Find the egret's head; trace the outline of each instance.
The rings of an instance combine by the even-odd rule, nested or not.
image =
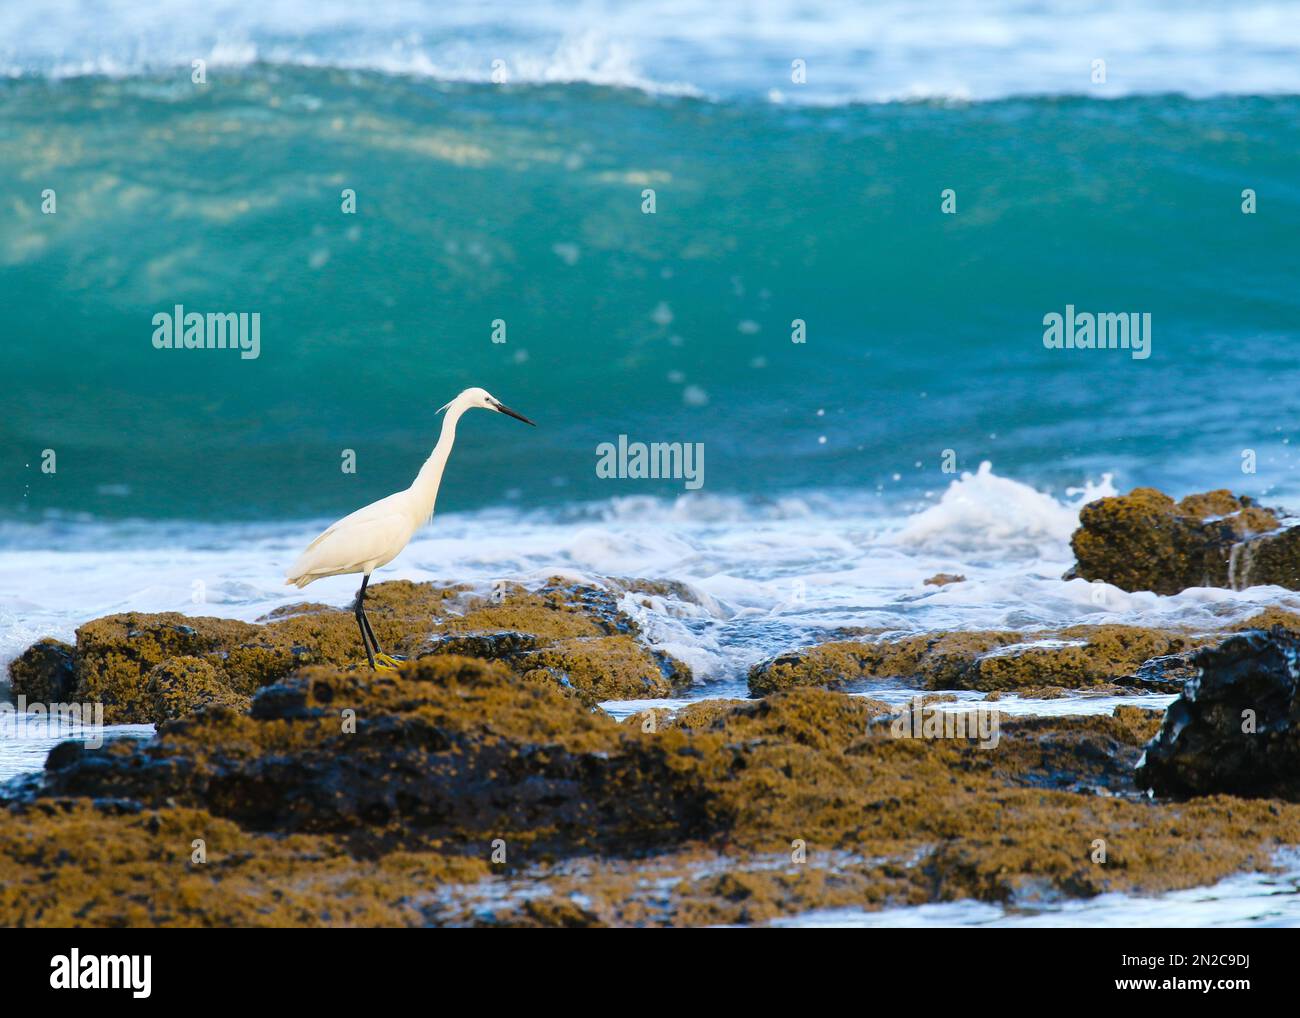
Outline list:
[[[440,412],[457,406],[462,412],[469,409],[480,408],[502,413],[531,425],[535,426],[534,422],[515,411],[507,407],[485,390],[476,386],[463,391],[452,401],[440,409]]]

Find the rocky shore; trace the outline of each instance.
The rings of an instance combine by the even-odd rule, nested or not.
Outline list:
[[[625,592],[656,593],[645,580],[585,586],[556,580],[536,590],[507,585],[484,597],[463,588],[393,582],[374,585],[367,605],[380,643],[410,660],[396,673],[365,669],[352,613],[318,604],[292,605],[255,624],[169,614],[118,614],[83,624],[73,645],[43,639],[9,666],[14,693],[35,702],[102,701],[108,723],[156,723],[153,739],[58,745],[42,771],[0,787],[0,923],[7,925],[640,925],[762,922],[825,907],[875,908],[967,899],[1018,906],[1117,891],[1149,893],[1204,884],[1246,869],[1268,869],[1278,848],[1300,844],[1300,616],[1274,608],[1210,633],[1111,624],[1029,632],[851,633],[763,662],[749,673],[750,700],[702,700],[679,710],[648,710],[617,723],[599,702],[677,696],[694,681],[687,666],[651,646],[619,604]],[[1175,502],[1141,490],[1084,508],[1075,542],[1081,576],[1172,590],[1189,579],[1228,578],[1239,542],[1258,543],[1250,575],[1284,576],[1282,517],[1221,492]],[[943,695],[925,702],[939,726],[900,734],[900,710],[872,697],[883,685],[986,693],[972,705],[995,719],[995,743],[943,730]],[[1012,718],[995,712],[1004,695],[1044,697],[1080,688],[1134,699],[1109,716]],[[1151,692],[1179,695],[1166,712],[1141,707]]]
[[[288,606],[257,624],[171,613],[110,615],[79,627],[75,647],[49,639],[38,642],[10,665],[13,693],[39,702],[92,701],[104,703],[106,723],[156,723],[184,716],[203,707],[222,705],[246,711],[256,691],[310,665],[356,666],[359,643],[355,618],[349,610],[311,603]],[[693,681],[685,664],[638,642],[635,622],[618,609],[615,591],[558,582],[532,592],[517,586],[501,589],[488,598],[470,596],[464,589],[395,581],[373,585],[367,593],[367,611],[382,646],[405,657],[459,653],[503,663],[523,681],[553,684],[590,705],[604,699],[663,697]]]

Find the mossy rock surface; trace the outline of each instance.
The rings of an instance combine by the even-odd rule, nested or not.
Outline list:
[[[708,830],[708,792],[689,780],[699,762],[676,757],[676,745],[627,739],[628,732],[552,687],[525,683],[501,664],[445,655],[423,658],[392,674],[316,666],[259,691],[248,714],[215,705],[164,726],[149,746],[126,741],[74,754],[46,775],[49,793],[131,801],[156,808],[171,804],[203,808],[255,830],[348,833],[388,847],[410,840],[477,837],[494,832],[520,840],[558,839],[569,845],[626,847],[652,837],[682,837]],[[202,663],[192,659],[183,665],[201,673]]]
[[[106,723],[151,723],[182,715],[188,704],[246,706],[251,695],[309,665],[367,666],[353,611],[311,603],[284,605],[256,623],[169,613],[121,613],[90,621],[77,629],[75,648],[50,639],[37,642],[9,666],[14,692],[36,702],[90,701],[103,703]],[[529,680],[549,682],[590,705],[605,699],[664,694],[689,686],[693,676],[684,664],[641,643],[636,623],[618,607],[618,595],[597,587],[554,581],[536,592],[511,584],[490,597],[473,597],[465,587],[391,580],[367,588],[366,610],[382,648],[408,656],[452,654],[501,661]]]
[[[817,908],[870,908],[969,898],[990,902],[1168,889],[1209,883],[1235,871],[1266,867],[1278,845],[1300,843],[1300,805],[1212,796],[1185,803],[1149,800],[1134,784],[1131,771],[1160,722],[1159,713],[1121,708],[1112,717],[1003,719],[995,750],[966,739],[895,738],[885,705],[831,691],[804,687],[696,712],[651,731],[615,722],[551,686],[525,684],[504,665],[446,655],[409,663],[396,675],[318,665],[260,691],[247,714],[215,706],[161,726],[154,740],[60,753],[37,788],[10,802],[0,830],[0,922],[9,925],[629,925],[767,921]],[[1107,865],[1093,863],[1089,848],[1099,836],[1107,841]]]
[[[57,640],[47,638],[34,643],[8,666],[12,692],[15,697],[22,696],[30,703],[52,704],[70,702],[77,690],[75,647]]]
[[[471,600],[464,613],[439,620],[432,634],[407,648],[411,656],[458,654],[499,661],[531,683],[551,683],[589,706],[610,699],[662,698],[679,692],[694,681],[689,666],[663,652],[650,649],[639,638],[639,629],[634,620],[619,608],[617,595],[600,587],[554,581],[534,593],[517,586],[504,589],[497,597]]]
[[[1277,626],[1300,634],[1300,615],[1272,606],[1250,618],[1211,633],[1117,625],[1079,625],[1057,630],[952,632],[870,640],[833,641],[784,653],[755,666],[749,673],[749,692],[758,696],[801,686],[836,688],[873,681],[914,683],[919,689],[959,689],[1028,693],[1041,688],[1096,689],[1113,685],[1126,689],[1177,692],[1194,674],[1192,654],[1244,629]]]
[[[1300,530],[1283,528],[1279,512],[1258,506],[1252,499],[1221,490],[1187,496],[1178,502],[1154,488],[1137,488],[1126,495],[1098,499],[1080,510],[1080,525],[1070,541],[1077,560],[1070,574],[1091,581],[1100,580],[1130,591],[1148,590],[1170,595],[1194,586],[1243,588],[1254,585],[1274,584],[1300,590]]]
[[[185,656],[171,658],[153,668],[148,675],[146,692],[153,702],[153,715],[151,719],[154,723],[177,719],[198,710],[219,706],[242,712],[248,709],[252,698],[246,693],[234,690],[226,680],[225,674],[206,659]]]

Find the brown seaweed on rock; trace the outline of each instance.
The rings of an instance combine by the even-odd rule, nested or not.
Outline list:
[[[124,613],[97,619],[78,628],[76,648],[50,640],[37,642],[9,666],[14,693],[38,702],[102,701],[107,723],[158,723],[217,703],[238,708],[259,690],[310,664],[354,667],[364,660],[355,619],[349,610],[306,604],[281,607],[259,623],[165,613]],[[409,656],[465,654],[502,662],[531,680],[553,684],[591,705],[602,699],[665,696],[691,682],[691,671],[681,662],[638,641],[636,623],[619,609],[616,596],[601,588],[556,582],[533,593],[515,584],[494,597],[473,597],[463,588],[391,580],[368,588],[367,610],[381,644]]]
[[[1106,686],[1135,673],[1149,660],[1176,655],[1212,642],[1213,637],[1143,627],[1114,625],[1083,625],[1043,632],[981,631],[934,633],[870,641],[834,641],[789,652],[757,665],[749,672],[749,688],[753,696],[808,685],[830,688],[874,680],[907,680],[927,689],[970,689],[988,692],[1026,690],[1048,686],[1079,688]]]
[[[1277,844],[1300,843],[1300,805],[1227,799],[1171,804],[1147,802],[1130,783],[1131,768],[1160,722],[1155,713],[1123,708],[1113,716],[1005,721],[995,750],[964,739],[895,739],[884,704],[835,692],[799,687],[754,701],[695,707],[653,726],[615,722],[549,684],[528,682],[501,664],[442,655],[408,663],[396,676],[317,665],[259,691],[246,715],[220,706],[162,725],[153,741],[53,753],[41,787],[13,803],[0,830],[0,922],[7,924],[555,924],[560,925],[760,922],[812,908],[853,905],[866,908],[973,897],[987,902],[1205,884],[1240,869],[1266,867]],[[205,844],[209,861],[196,864],[190,852],[196,839]],[[1107,842],[1107,863],[1092,861],[1095,840]]]
[[[1253,585],[1273,584],[1300,590],[1300,530],[1284,528],[1278,512],[1258,506],[1250,497],[1235,497],[1227,489],[1187,496],[1179,503],[1154,488],[1136,488],[1127,495],[1103,498],[1084,506],[1071,542],[1077,562],[1068,576],[1107,582],[1128,591],[1149,590],[1161,594],[1173,594],[1192,586],[1210,586],[1240,589]]]
[[[213,703],[240,704],[259,689],[311,663],[350,664],[362,659],[356,621],[351,611],[315,605],[297,605],[280,608],[261,623],[166,613],[121,613],[94,620],[77,628],[75,649],[42,640],[9,665],[13,692],[41,702],[86,701],[103,703],[106,723],[157,723]],[[378,638],[386,644],[396,643],[412,632],[427,634],[435,619],[446,614],[448,601],[463,594],[463,588],[440,588],[430,584],[393,581],[369,588],[367,604]],[[53,698],[53,692],[67,693],[60,701]]]
[[[618,607],[618,597],[603,588],[555,581],[533,593],[517,587],[500,600],[488,599],[473,602],[464,613],[441,621],[428,638],[407,648],[414,657],[436,654],[467,654],[501,662],[531,681],[552,682],[590,706],[603,699],[663,698],[692,683],[690,668],[668,654],[645,647],[637,638],[640,630],[635,621]]]
[[[45,794],[207,809],[253,830],[348,834],[372,851],[410,840],[467,842],[487,835],[554,842],[570,852],[585,848],[627,850],[642,842],[698,836],[709,831],[707,791],[689,779],[699,761],[678,753],[680,739],[641,740],[552,686],[521,682],[500,664],[447,655],[414,661],[398,675],[316,666],[259,691],[248,714],[216,707],[164,725],[148,744],[117,740],[98,750],[77,750],[53,757],[45,778]]]

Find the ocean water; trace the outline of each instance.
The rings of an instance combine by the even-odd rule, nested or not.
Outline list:
[[[992,626],[1027,629],[1099,621],[1215,627],[1299,596],[1276,588],[1190,590],[1169,598],[1062,580],[1079,506],[1096,496],[1153,484],[1175,495],[1225,486],[1275,505],[1300,506],[1294,385],[1300,271],[1300,6],[1295,3],[1045,2],[759,0],[704,9],[689,0],[447,3],[413,0],[373,10],[335,0],[165,0],[147,10],[125,0],[54,0],[0,9],[0,472],[0,665],[42,635],[71,639],[77,625],[106,612],[171,610],[252,619],[294,599],[347,603],[356,584],[345,576],[289,592],[281,572],[323,524],[409,483],[438,435],[437,409],[465,386],[480,385],[539,422],[535,430],[483,413],[463,421],[433,522],[377,577],[473,583],[643,577],[681,581],[689,597],[624,597],[651,642],[688,661],[700,680],[686,698],[741,695],[753,663],[847,625],[906,632]],[[1151,352],[1045,349],[1043,319],[1066,310],[1151,314]],[[259,315],[259,353],[154,348],[154,315],[174,309]],[[596,448],[620,438],[702,447],[703,481],[600,478]],[[0,738],[0,779],[38,768],[46,743]],[[1019,713],[1110,711],[1114,703],[1081,696],[1000,704]],[[922,582],[936,572],[964,573],[967,582],[937,589]]]
[[[330,517],[408,484],[438,434],[435,410],[466,385],[481,385],[539,422],[535,432],[503,418],[467,421],[440,498],[443,511],[683,494],[684,481],[599,479],[595,447],[628,438],[704,444],[704,494],[774,497],[811,490],[873,496],[894,514],[938,496],[954,475],[989,459],[1001,475],[1056,492],[1111,472],[1119,488],[1148,483],[1179,491],[1226,485],[1273,500],[1297,496],[1291,367],[1298,307],[1300,22],[1295,4],[886,4],[868,13],[834,3],[759,2],[686,19],[686,3],[449,5],[411,2],[374,16],[334,3],[165,3],[166,19],[130,4],[64,0],[51,9],[11,6],[0,17],[0,277],[6,410],[0,417],[1,517],[261,521]],[[1152,314],[1152,354],[1044,348],[1044,315],[1078,310]],[[155,350],[153,316],[175,309],[260,314],[259,357],[226,350]],[[1091,83],[1090,61],[1110,54],[1105,85]],[[496,59],[518,69],[502,86],[489,79]],[[790,59],[807,61],[808,86],[791,83]],[[208,59],[206,85],[191,82],[191,59]],[[1256,191],[1258,212],[1242,214],[1242,190]],[[940,212],[944,188],[956,192],[956,215]],[[355,192],[356,214],[341,212],[344,189]],[[55,192],[56,213],[41,213],[43,191]],[[642,213],[644,190],[655,190],[656,213]]]

